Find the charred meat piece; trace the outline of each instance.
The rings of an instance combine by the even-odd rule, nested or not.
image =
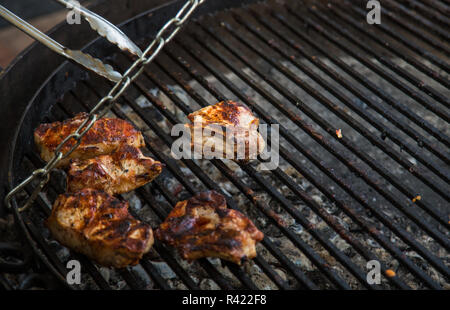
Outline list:
[[[193,123],[185,125],[191,129],[191,145],[194,152],[200,153],[208,159],[207,152],[218,154],[226,158],[237,160],[244,160],[255,159],[264,149],[265,143],[263,138],[258,131],[259,119],[254,116],[249,108],[239,103],[232,101],[223,101],[214,105],[208,106],[201,109],[188,115],[188,119]],[[199,139],[198,133],[203,133]]]
[[[84,189],[75,193],[69,193],[61,194],[54,203],[51,216],[47,219],[46,224],[55,239],[64,245],[91,258],[101,265],[119,268],[137,264],[144,254],[149,251],[154,242],[152,230],[150,226],[135,219],[129,214],[128,204],[104,192],[92,189]]]
[[[263,239],[263,233],[257,229],[250,219],[238,211],[227,208],[225,198],[220,194],[214,191],[207,191],[199,194],[187,200],[179,201],[166,219],[155,232],[157,238],[177,248],[184,259],[193,260],[204,257],[218,257],[239,264],[244,260],[256,257],[256,251],[255,244]]]
[[[122,144],[127,144],[136,147],[140,147],[144,146],[144,140],[141,132],[137,130],[128,122],[124,120],[116,118],[101,118],[95,122],[82,139],[80,145],[66,158],[60,161],[57,167],[63,167],[67,165],[71,159],[75,158],[84,159],[88,159],[99,155],[108,154],[112,152]],[[34,135],[35,143],[39,149],[40,155],[43,160],[48,161],[53,158],[55,149],[64,139],[76,130],[87,117],[87,113],[80,113],[73,118],[60,122],[42,124],[35,130]],[[61,151],[65,154],[76,142],[73,138],[65,144]]]
[[[139,149],[129,145],[124,144],[118,148],[115,152],[110,155],[102,155],[94,158],[82,160],[76,159],[71,161],[67,174],[67,190],[70,192],[75,192],[84,188],[92,188],[104,191],[111,195],[124,193],[133,190],[150,182],[160,174],[163,168],[163,164],[143,155]]]

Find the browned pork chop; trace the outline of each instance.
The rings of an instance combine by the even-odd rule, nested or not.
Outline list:
[[[188,119],[193,123],[185,125],[191,129],[191,146],[195,152],[205,156],[207,152],[219,154],[221,158],[227,158],[237,160],[244,160],[255,159],[264,150],[265,144],[264,139],[258,131],[259,119],[255,117],[249,108],[242,104],[230,100],[228,101],[223,101],[213,105],[205,107],[188,115]],[[201,139],[195,138],[198,132],[202,133]],[[213,135],[209,133],[215,131]]]
[[[81,144],[66,158],[59,162],[58,167],[63,167],[67,165],[71,159],[75,158],[84,159],[88,159],[99,155],[108,154],[112,152],[124,143],[138,148],[145,145],[141,132],[134,128],[132,124],[124,120],[116,118],[101,118],[94,123],[81,140]],[[37,127],[34,133],[34,139],[40,153],[41,158],[46,161],[51,160],[57,147],[63,140],[77,129],[87,117],[87,113],[81,113],[72,118],[61,122],[45,123]],[[65,144],[61,151],[65,154],[76,142],[73,138]]]
[[[238,211],[227,208],[224,196],[214,191],[209,191],[198,194],[190,199],[178,202],[174,208],[166,219],[155,232],[157,238],[177,248],[184,259],[193,260],[203,257],[218,257],[239,264],[244,260],[256,257],[256,251],[255,244],[263,239],[263,233],[257,229],[250,219]]]
[[[51,216],[47,219],[46,223],[54,238],[64,245],[87,256],[102,265],[120,268],[137,264],[144,254],[148,252],[154,243],[152,228],[147,224],[134,219],[129,213],[128,204],[104,192],[88,188],[74,193],[61,194],[54,203]]]
[[[94,158],[82,160],[76,159],[71,161],[67,174],[67,188],[69,192],[74,192],[87,187],[102,190],[112,195],[124,193],[133,190],[150,182],[160,174],[163,168],[163,164],[143,155],[139,149],[125,144],[118,148],[115,152],[110,155],[102,155]]]

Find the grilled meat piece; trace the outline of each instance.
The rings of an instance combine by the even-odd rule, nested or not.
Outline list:
[[[130,215],[128,210],[129,204],[109,195],[104,192],[88,188],[74,193],[61,194],[54,203],[51,216],[47,219],[46,224],[55,239],[64,245],[91,258],[102,265],[120,268],[137,264],[144,254],[149,251],[154,242],[152,230],[150,226],[135,219]]]
[[[256,257],[256,251],[255,244],[263,239],[263,233],[257,229],[250,219],[238,211],[227,208],[225,198],[220,194],[214,191],[209,191],[198,194],[190,199],[178,202],[169,215],[156,231],[155,234],[158,239],[167,243],[177,248],[184,259],[193,260],[203,257],[218,257],[239,264],[244,260]]]
[[[239,103],[232,101],[223,101],[213,105],[205,107],[188,115],[188,119],[193,123],[185,125],[191,129],[191,145],[194,152],[198,153],[209,158],[204,150],[206,149],[211,153],[221,154],[225,158],[232,156],[234,160],[244,160],[255,159],[264,150],[265,144],[263,137],[258,132],[259,119],[254,116],[249,108]],[[203,133],[200,139],[194,137],[201,132]],[[209,133],[214,130],[214,134]]]
[[[94,124],[81,140],[81,144],[66,158],[59,162],[58,167],[63,167],[67,165],[72,158],[88,159],[99,155],[108,154],[112,152],[122,144],[127,144],[136,147],[140,147],[144,146],[144,140],[141,132],[137,130],[128,122],[124,120],[116,118],[103,118],[96,121]],[[79,113],[74,118],[59,122],[42,124],[38,126],[34,133],[34,138],[42,159],[48,161],[53,158],[55,149],[64,139],[76,130],[87,117],[87,113]],[[61,151],[65,154],[76,142],[73,138],[65,144]]]
[[[103,155],[90,159],[81,160],[77,159],[71,161],[67,174],[67,190],[70,192],[75,192],[84,188],[92,188],[104,191],[111,195],[124,193],[133,190],[150,182],[160,174],[163,168],[163,164],[143,155],[139,149],[129,145],[124,144],[118,148],[115,152],[110,155]]]

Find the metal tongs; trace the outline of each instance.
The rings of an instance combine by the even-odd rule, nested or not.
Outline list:
[[[9,22],[30,36],[57,53],[110,80],[116,82],[123,78],[121,74],[113,69],[110,65],[104,63],[99,59],[78,50],[72,50],[62,45],[40,31],[1,5],[0,6],[0,15]],[[74,12],[83,16],[92,28],[103,37],[120,48],[140,57],[142,52],[122,31],[105,19],[83,7],[77,1],[71,0],[54,0],[64,5],[69,9],[74,11]]]

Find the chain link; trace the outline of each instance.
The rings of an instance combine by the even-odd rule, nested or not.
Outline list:
[[[56,148],[54,157],[42,168],[36,170],[21,183],[9,192],[5,198],[6,207],[11,208],[11,198],[20,191],[32,181],[39,178],[40,182],[25,203],[23,207],[18,209],[19,212],[26,210],[33,202],[49,180],[51,171],[55,168],[60,161],[68,157],[81,143],[83,137],[89,131],[96,121],[104,116],[111,108],[115,102],[135,79],[137,79],[147,65],[152,62],[166,44],[170,42],[193,13],[197,7],[206,0],[188,0],[178,12],[175,17],[169,20],[159,31],[154,39],[145,50],[140,58],[135,61],[125,72],[122,77],[113,87],[108,94],[99,101],[93,109],[89,112],[87,117],[80,125],[77,130],[65,138]],[[67,152],[62,151],[68,148]],[[98,113],[102,107],[102,112]]]

